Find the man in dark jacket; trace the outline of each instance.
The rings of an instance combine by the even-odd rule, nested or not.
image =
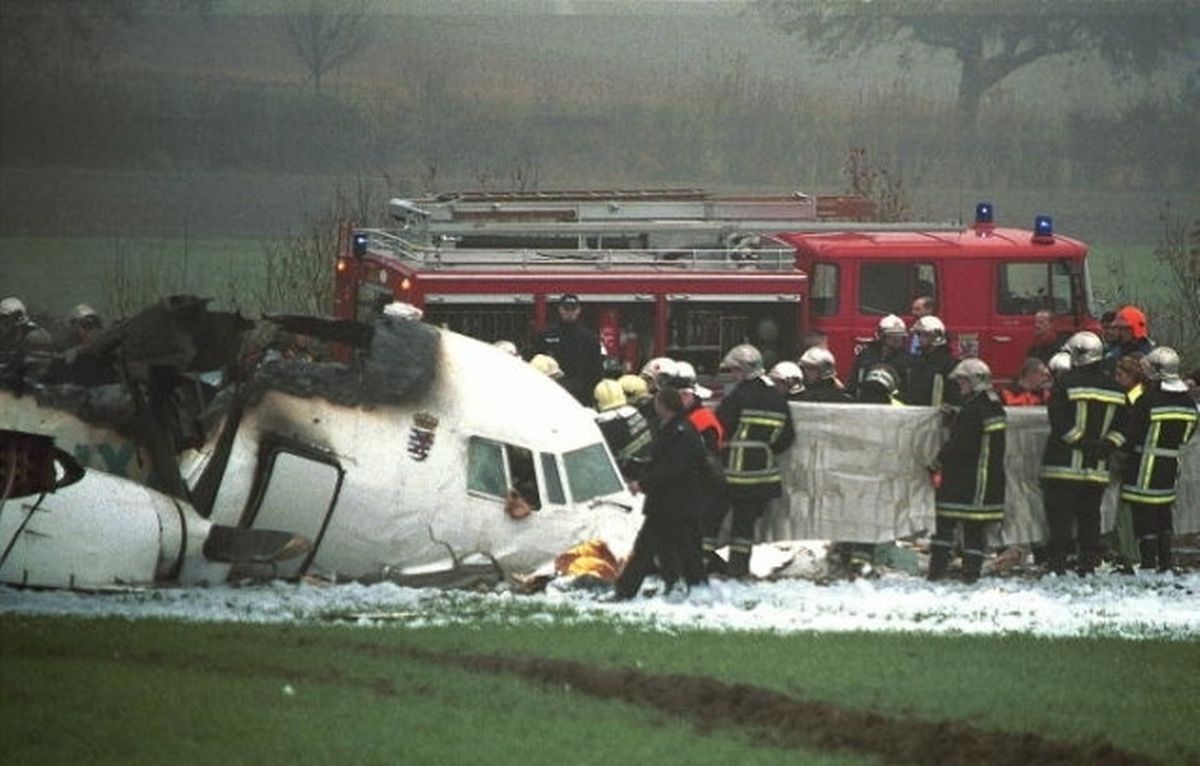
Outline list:
[[[628,600],[636,595],[646,575],[653,571],[656,559],[666,592],[671,592],[681,576],[689,588],[706,581],[698,538],[700,492],[707,468],[704,446],[698,433],[688,420],[680,393],[672,387],[662,387],[655,396],[655,403],[662,426],[654,443],[650,461],[639,481],[630,482],[630,491],[646,493],[643,511],[645,519],[636,539],[630,557],[615,584],[615,597]]]
[[[1134,533],[1138,540],[1141,565],[1144,569],[1157,568],[1161,573],[1170,570],[1172,562],[1173,506],[1176,497],[1180,451],[1194,434],[1198,419],[1197,408],[1179,374],[1179,355],[1172,349],[1161,345],[1142,358],[1141,363],[1150,385],[1130,408],[1124,430],[1124,449],[1130,453],[1124,465],[1120,499],[1129,503],[1132,510]]]
[[[799,361],[799,365],[803,378],[804,388],[796,397],[798,401],[812,402],[841,403],[849,402],[851,398],[839,384],[836,377],[836,360],[830,351],[821,347],[812,347],[804,352]]]
[[[935,581],[945,575],[954,541],[955,528],[961,523],[963,531],[963,581],[973,583],[980,575],[984,551],[984,535],[987,524],[1003,520],[1005,493],[1004,473],[1006,417],[1000,398],[992,388],[990,368],[979,359],[968,359],[959,363],[950,374],[951,382],[957,386],[965,403],[954,418],[949,438],[939,451],[932,469],[942,475],[935,496],[936,525],[932,541],[928,578]]]
[[[919,339],[919,355],[912,360],[908,372],[908,383],[902,397],[906,404],[939,407],[943,404],[959,404],[958,388],[948,385],[948,375],[958,363],[949,350],[945,326],[936,316],[924,316],[914,324],[913,332]]]
[[[591,407],[594,387],[602,376],[602,356],[597,335],[579,322],[582,307],[578,297],[570,293],[562,296],[557,305],[559,322],[540,333],[534,343],[531,355],[543,354],[553,357],[558,363],[563,375],[562,384],[584,406]]]
[[[764,513],[768,500],[782,496],[780,470],[775,456],[791,446],[796,437],[788,403],[765,375],[761,353],[752,345],[739,345],[731,350],[721,363],[722,369],[733,373],[738,385],[719,404],[716,413],[726,437],[723,453],[726,485],[733,516],[728,573],[736,578],[749,576],[749,561],[754,540],[755,522]],[[705,530],[705,551],[716,547],[722,513],[716,526]]]
[[[1079,546],[1078,573],[1083,576],[1092,572],[1099,561],[1100,503],[1109,479],[1108,455],[1125,442],[1121,431],[1126,400],[1125,391],[1103,371],[1103,344],[1095,334],[1084,331],[1071,336],[1065,347],[1071,358],[1072,369],[1062,374],[1055,383],[1047,407],[1050,429],[1044,452],[1040,474],[1050,538],[1047,565],[1056,574],[1065,574],[1066,558],[1073,543],[1072,528],[1077,525]]]

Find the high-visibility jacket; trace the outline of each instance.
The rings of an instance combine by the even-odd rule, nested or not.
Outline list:
[[[596,417],[596,421],[622,473],[628,478],[636,474],[637,464],[648,461],[653,438],[653,434],[648,423],[639,411],[631,405],[623,405],[617,408],[599,413]]]
[[[1180,451],[1195,432],[1199,415],[1196,406],[1186,391],[1171,392],[1154,387],[1146,390],[1129,410],[1124,431],[1126,441],[1123,449],[1131,453],[1124,466],[1121,494],[1121,499],[1142,504],[1165,505],[1174,502],[1176,495]]]
[[[950,437],[937,454],[936,465],[942,472],[942,481],[936,492],[935,507],[937,516],[978,521],[1000,521],[1004,517],[1005,485],[1004,466],[1006,443],[1006,415],[999,396],[993,390],[973,394],[958,412],[951,427]]]
[[[1108,454],[1126,442],[1121,430],[1126,406],[1126,394],[1115,381],[1103,374],[1101,362],[1064,372],[1053,388],[1047,411],[1050,423],[1050,433],[1045,447],[1040,475],[1044,479],[1106,484],[1109,479]]]
[[[781,496],[781,479],[776,455],[792,445],[795,435],[789,404],[770,382],[761,376],[743,381],[719,403],[716,414],[726,434],[724,453],[725,479],[731,495],[748,500],[762,500]]]

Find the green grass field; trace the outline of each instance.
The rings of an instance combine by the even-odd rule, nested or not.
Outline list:
[[[801,704],[819,703],[900,739],[932,722],[994,737],[996,732],[1067,745],[1086,761],[1100,756],[1106,743],[1147,759],[1180,764],[1200,756],[1200,732],[1194,722],[1200,691],[1200,656],[1194,643],[1084,639],[1065,640],[848,634],[646,633],[609,626],[404,629],[400,627],[260,626],[22,617],[0,616],[0,718],[8,763],[84,762],[375,763],[742,763],[874,763],[864,748],[805,745],[802,719],[725,720],[704,710],[736,710],[738,699],[780,693]],[[663,687],[685,694],[699,682],[704,693],[683,713],[663,709]],[[540,659],[537,673],[493,668],[480,656]],[[601,674],[624,668],[607,691],[588,685],[580,667]],[[580,681],[567,680],[553,660],[572,660]],[[657,683],[660,697],[638,695]]]

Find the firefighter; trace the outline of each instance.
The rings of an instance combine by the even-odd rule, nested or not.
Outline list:
[[[893,314],[880,318],[875,333],[875,339],[863,347],[856,358],[847,391],[852,395],[856,395],[858,386],[865,376],[867,371],[878,364],[888,364],[897,373],[897,384],[903,392],[910,357],[905,348],[907,330],[901,318]]]
[[[1112,323],[1114,342],[1105,354],[1111,365],[1122,356],[1136,352],[1143,354],[1149,353],[1156,345],[1148,338],[1148,324],[1144,313],[1135,306],[1129,305],[1117,311]]]
[[[1118,500],[1113,536],[1115,544],[1118,571],[1125,574],[1132,574],[1139,561],[1139,548],[1134,527],[1131,503],[1125,500]],[[1126,355],[1117,360],[1113,377],[1120,388],[1126,392],[1126,406],[1131,408],[1138,402],[1145,390],[1146,377],[1141,366],[1142,354],[1136,352]]]
[[[584,406],[591,406],[591,398],[595,384],[602,378],[601,346],[596,334],[579,322],[582,308],[578,295],[564,294],[557,303],[558,323],[539,334],[534,345],[533,353],[550,355],[556,359],[562,372],[562,384]]]
[[[724,452],[724,474],[733,518],[730,544],[729,575],[736,577],[749,576],[749,561],[754,540],[755,522],[764,513],[768,500],[782,496],[780,471],[776,456],[793,444],[795,433],[788,403],[769,381],[764,373],[762,354],[753,346],[745,344],[732,348],[721,362],[722,370],[731,372],[737,382],[735,388],[719,404],[716,413],[726,437]],[[719,524],[705,530],[705,551],[715,550]]]
[[[552,356],[544,354],[538,354],[529,360],[529,364],[535,369],[553,380],[561,384],[563,381],[563,373],[556,359]]]
[[[647,362],[642,368],[639,375],[644,382],[648,394],[639,408],[643,415],[651,426],[652,432],[657,433],[658,423],[657,415],[654,403],[654,395],[660,387],[678,376],[678,364],[675,360],[665,357],[656,357]]]
[[[696,544],[699,520],[697,510],[704,475],[708,470],[703,443],[686,416],[681,394],[673,388],[665,386],[657,392],[654,400],[662,426],[654,444],[650,460],[642,478],[629,484],[630,492],[646,494],[643,510],[645,518],[634,544],[633,550],[615,585],[615,597],[623,601],[636,595],[644,579],[654,568],[656,558],[666,593],[670,598],[680,577],[691,588],[706,582],[700,548]]]
[[[807,350],[801,357],[799,363],[804,382],[804,389],[796,397],[798,401],[836,403],[844,403],[850,401],[850,397],[842,388],[836,378],[836,360],[830,351],[820,347],[814,347]]]
[[[720,421],[712,410],[704,406],[704,400],[711,396],[711,390],[698,384],[693,366],[684,360],[677,363],[678,375],[673,382],[680,392],[687,418],[699,434],[704,445],[709,468],[704,477],[703,491],[699,500],[700,524],[696,530],[698,534],[715,526],[719,529],[727,502],[721,454],[725,439],[724,431]],[[698,548],[703,550],[705,572],[725,574],[727,570],[725,563],[715,552],[715,546],[705,546],[702,537],[695,540]]]
[[[964,404],[954,417],[949,437],[938,453],[931,471],[942,476],[935,483],[935,532],[931,541],[931,555],[928,578],[936,581],[945,575],[954,543],[956,527],[961,524],[963,540],[963,581],[971,584],[979,578],[983,561],[985,532],[988,524],[1003,521],[1005,494],[1004,464],[1006,439],[1006,415],[1000,398],[993,389],[990,369],[982,360],[968,359],[959,363],[950,373],[950,379],[957,387]]]
[[[627,403],[624,392],[616,380],[605,379],[598,382],[593,392],[598,412],[596,421],[612,453],[623,476],[627,481],[636,479],[648,459],[652,440],[652,434],[649,426],[639,411]]]
[[[784,361],[776,364],[767,375],[775,387],[788,401],[799,401],[804,388],[804,383],[802,370],[796,363]]]
[[[68,322],[70,329],[70,334],[67,344],[68,348],[84,345],[97,335],[103,328],[103,322],[99,314],[89,305],[81,303],[75,306],[69,315]]]
[[[905,403],[899,399],[895,372],[889,365],[879,364],[869,370],[859,387],[856,402],[861,403],[901,406]]]
[[[1108,455],[1124,443],[1121,427],[1124,415],[1125,394],[1103,370],[1103,344],[1094,333],[1083,331],[1071,336],[1064,347],[1071,357],[1072,369],[1062,374],[1053,387],[1048,407],[1050,431],[1044,451],[1040,474],[1046,516],[1050,534],[1047,565],[1054,574],[1065,574],[1067,555],[1073,544],[1072,526],[1077,525],[1079,552],[1076,571],[1082,576],[1090,574],[1098,563],[1100,524],[1100,503],[1109,478]]]
[[[958,405],[959,401],[958,389],[947,385],[948,375],[958,363],[949,350],[945,326],[938,317],[930,315],[921,318],[914,324],[913,331],[919,340],[919,355],[912,360],[908,372],[908,385],[903,397],[905,402],[911,405],[940,407],[944,404]]]
[[[1197,408],[1179,374],[1180,360],[1176,351],[1161,345],[1142,358],[1141,363],[1150,385],[1131,407],[1124,428],[1123,450],[1130,454],[1123,471],[1120,498],[1130,505],[1142,568],[1165,572],[1171,570],[1172,556],[1173,504],[1176,496],[1180,452],[1195,432],[1198,420]]]
[[[50,351],[53,347],[52,336],[29,317],[23,302],[18,297],[8,297],[0,301],[0,354],[18,356],[28,352]]]
[[[913,318],[913,327],[924,317],[936,315],[937,309],[936,301],[930,295],[921,295],[914,299],[910,309],[910,314]],[[921,337],[914,332],[909,340],[907,351],[909,355],[915,357],[921,354]]]

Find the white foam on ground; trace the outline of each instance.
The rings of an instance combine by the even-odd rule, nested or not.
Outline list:
[[[503,589],[482,593],[407,588],[388,583],[323,585],[279,583],[238,587],[170,588],[99,594],[22,590],[0,586],[0,614],[179,619],[188,621],[270,623],[337,621],[360,625],[401,624],[409,626],[524,624],[605,622],[652,630],[765,631],[784,633],[815,631],[890,631],[938,634],[1020,634],[1057,637],[1102,635],[1129,638],[1200,639],[1200,572],[1183,575],[1099,575],[1083,580],[1072,575],[1038,580],[986,578],[971,587],[956,583],[931,583],[914,576],[895,574],[876,580],[838,581],[826,586],[799,579],[746,583],[719,581],[696,591],[680,604],[658,595],[641,596],[629,602],[607,603],[597,591],[550,588],[544,593],[525,597]]]

